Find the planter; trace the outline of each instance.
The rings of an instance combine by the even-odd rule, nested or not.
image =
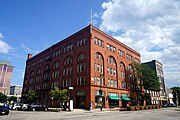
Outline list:
[[[142,106],[141,105],[140,110],[144,110],[144,106]]]

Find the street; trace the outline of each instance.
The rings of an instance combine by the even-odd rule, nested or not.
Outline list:
[[[180,120],[180,108],[162,108],[160,109],[143,110],[139,111],[105,111],[101,112],[96,110],[97,111],[91,111],[93,112],[82,110],[75,110],[72,112],[61,111],[59,112],[44,112],[40,111],[36,112],[28,111],[19,111],[11,110],[9,115],[5,116],[7,115],[0,116],[0,120],[91,120],[89,119],[94,120],[129,120]]]

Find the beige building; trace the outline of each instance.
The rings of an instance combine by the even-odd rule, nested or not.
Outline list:
[[[0,60],[0,92],[6,95],[9,95],[10,93],[10,85],[12,77],[13,68],[15,68],[10,64],[12,63],[8,63],[10,62]]]

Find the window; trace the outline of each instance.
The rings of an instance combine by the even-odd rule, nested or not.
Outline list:
[[[107,62],[111,64],[115,65],[115,59],[114,58],[110,56],[109,58],[108,56]]]
[[[124,57],[124,51],[120,50],[118,50],[118,54],[123,57]]]
[[[66,46],[64,49],[64,53],[70,51],[72,51],[73,47],[72,43],[71,45]]]
[[[80,76],[82,77],[77,77],[77,85],[85,85],[86,83],[86,77],[84,76]]]
[[[116,53],[116,48],[113,46],[109,44],[107,44],[107,50],[108,50],[112,52]]]
[[[85,72],[86,70],[86,63],[83,63],[77,66],[77,70],[78,74],[80,72]]]
[[[103,65],[97,64],[95,64],[94,67],[95,67],[94,70],[98,72],[103,72]]]
[[[104,41],[100,40],[99,38],[95,38],[94,40],[94,44],[95,44],[101,47],[104,47]]]
[[[81,53],[78,57],[78,61],[82,60],[86,58],[86,54],[85,53]]]
[[[101,54],[100,53],[96,53],[95,56],[95,58],[99,60],[103,60],[103,58]]]
[[[63,80],[63,84],[62,85],[63,87],[67,87],[72,85],[71,80],[72,79],[65,79],[67,80]]]
[[[113,83],[113,87],[117,87],[117,80],[114,80]]]
[[[127,83],[123,82],[122,81],[121,86],[123,89],[126,89],[126,84]]]
[[[53,53],[53,57],[56,57],[61,55],[61,50],[58,50]]]
[[[64,64],[65,65],[72,64],[72,57],[69,56],[65,59]]]
[[[59,67],[59,62],[56,61],[53,65],[54,70],[55,69]]]
[[[85,45],[87,43],[86,38],[84,38],[78,41],[77,42],[77,47],[79,47]]]
[[[66,67],[68,68],[64,68],[63,72],[63,76],[70,75],[72,74],[72,67]]]
[[[46,65],[44,71],[49,71],[50,69],[50,65]]]
[[[111,81],[112,80],[108,79],[108,87],[112,86],[111,85]]]
[[[133,57],[131,55],[127,54],[126,55],[126,59],[130,60],[131,62],[133,59]]]

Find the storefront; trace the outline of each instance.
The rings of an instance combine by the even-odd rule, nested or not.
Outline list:
[[[121,100],[121,99],[118,94],[119,93],[108,93],[109,103],[109,107],[111,108],[115,107],[119,107],[119,100]]]
[[[103,90],[102,92],[102,96],[100,96],[99,91],[95,91],[95,108],[99,108],[101,104],[101,99],[102,101],[102,107],[105,107],[105,95]]]
[[[77,91],[76,94],[76,107],[81,109],[85,109],[86,103],[86,92],[84,91]]]
[[[126,108],[128,103],[130,100],[130,99],[127,94],[122,94],[122,107],[125,108]]]

